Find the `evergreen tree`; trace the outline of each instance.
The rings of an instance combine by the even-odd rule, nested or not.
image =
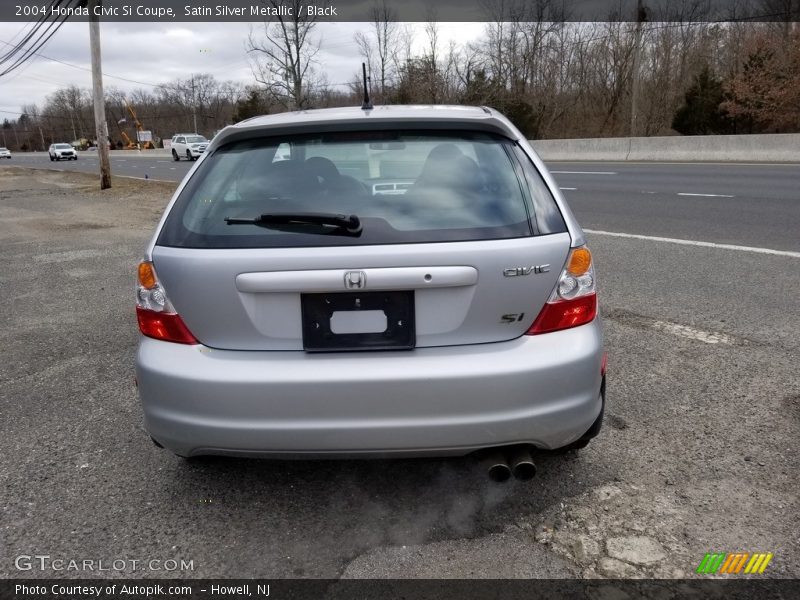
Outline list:
[[[726,99],[722,83],[707,65],[695,76],[693,83],[686,92],[684,104],[675,112],[672,124],[673,129],[684,135],[730,134],[732,127],[732,122],[728,115],[720,106]]]

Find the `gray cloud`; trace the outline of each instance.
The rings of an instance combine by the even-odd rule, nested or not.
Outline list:
[[[152,85],[163,84],[175,78],[185,78],[194,73],[210,73],[221,81],[230,80],[245,83],[254,83],[245,45],[251,25],[258,28],[260,23],[134,23],[106,22],[101,24],[101,34],[105,85],[128,91],[137,88],[152,89]],[[74,84],[87,89],[91,86],[87,23],[69,22],[64,25],[40,53],[79,67],[70,67],[39,56],[17,71],[0,79],[0,112],[0,118],[16,118],[11,112],[18,112],[22,105],[34,102],[41,105],[47,95],[64,86]],[[316,32],[323,41],[323,49],[318,55],[317,71],[325,74],[331,84],[349,82],[358,71],[361,59],[353,39],[355,32],[369,27],[368,23],[319,23]],[[451,39],[461,42],[473,39],[483,26],[478,23],[441,24],[440,33],[444,45]],[[0,22],[0,41],[11,42],[27,24]],[[422,41],[421,25],[414,25],[419,29],[418,42]],[[149,85],[135,83],[118,78],[129,79]],[[8,48],[0,42],[0,51]]]

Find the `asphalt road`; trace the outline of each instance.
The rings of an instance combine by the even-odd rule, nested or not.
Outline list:
[[[137,340],[132,291],[135,264],[175,184],[120,180],[102,194],[93,179],[68,174],[0,168],[0,348],[0,577],[97,577],[97,572],[46,569],[18,570],[17,556],[38,554],[65,560],[127,560],[117,575],[136,577],[563,577],[691,577],[706,551],[775,553],[765,577],[800,577],[800,539],[797,529],[800,416],[800,339],[798,239],[797,171],[791,167],[557,164],[553,170],[596,173],[555,173],[582,222],[595,256],[609,358],[609,403],[603,432],[586,450],[561,456],[538,456],[539,475],[531,482],[491,483],[470,459],[435,460],[290,462],[219,459],[188,463],[152,446],[145,432],[133,382],[133,359]],[[787,250],[780,254],[605,235],[604,231]],[[147,569],[150,560],[192,560],[192,569],[174,572]],[[83,169],[88,159],[54,166],[66,170]],[[677,193],[713,193],[735,197],[681,196]]]
[[[661,163],[550,163],[549,167],[583,226],[591,229],[744,245],[798,251],[800,247],[800,164],[786,165]]]
[[[781,250],[800,251],[800,164],[784,165],[730,164],[557,162],[548,165],[583,226],[590,229],[763,247]],[[194,163],[184,160],[175,162],[169,158],[132,153],[125,156],[112,155],[112,172],[116,175],[180,182]],[[98,172],[98,158],[85,151],[77,161],[50,162],[46,154],[15,154],[11,162],[21,166],[93,173]]]

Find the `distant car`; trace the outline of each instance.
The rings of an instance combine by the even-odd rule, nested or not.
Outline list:
[[[65,143],[56,143],[50,145],[48,152],[49,152],[49,157],[51,161],[59,161],[63,159],[68,160],[77,160],[78,158],[76,150],[69,144]]]
[[[188,160],[197,160],[205,151],[208,146],[209,142],[204,136],[195,133],[193,134],[178,134],[174,135],[171,141],[172,155],[174,160],[177,161],[184,157]]]
[[[4,147],[0,147],[0,158],[4,158],[11,159],[11,153],[8,149]]]
[[[482,107],[385,106],[369,110],[341,108],[257,117],[220,131],[198,166],[179,187],[138,266],[137,313],[141,335],[135,370],[147,430],[157,444],[185,457],[209,454],[280,457],[497,454],[489,473],[496,479],[533,476],[529,450],[583,448],[600,430],[605,400],[605,360],[592,257],[580,228],[546,168],[522,134],[501,113]]]

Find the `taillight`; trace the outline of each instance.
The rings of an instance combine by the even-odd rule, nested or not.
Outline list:
[[[186,344],[197,344],[198,342],[186,326],[174,309],[157,277],[153,264],[147,261],[142,261],[138,267],[136,298],[136,307],[137,319],[141,333],[146,336],[164,341]]]
[[[571,328],[591,322],[597,315],[597,305],[595,281],[591,254],[587,247],[583,246],[571,250],[565,266],[549,299],[526,334],[533,335]]]

